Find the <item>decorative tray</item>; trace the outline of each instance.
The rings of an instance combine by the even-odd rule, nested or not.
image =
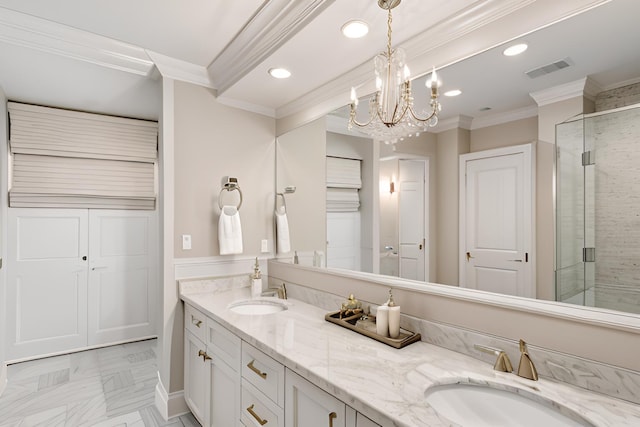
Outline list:
[[[341,318],[340,311],[326,313],[325,320],[336,324],[371,338],[395,348],[402,348],[414,342],[420,341],[421,337],[419,333],[416,333],[400,328],[400,335],[396,338],[392,338],[379,335],[376,333],[375,316],[371,315],[356,314]]]

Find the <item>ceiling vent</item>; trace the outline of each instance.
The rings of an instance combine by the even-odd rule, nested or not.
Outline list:
[[[574,64],[569,57],[549,64],[536,68],[524,73],[531,78],[535,78],[546,75],[570,66]]]

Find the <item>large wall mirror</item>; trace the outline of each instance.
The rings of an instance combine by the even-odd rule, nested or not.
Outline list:
[[[513,270],[530,277],[532,289],[523,296],[634,313],[640,313],[639,235],[640,229],[638,192],[640,152],[632,143],[638,140],[639,109],[632,106],[640,102],[640,55],[632,41],[640,39],[640,28],[634,18],[640,15],[640,3],[630,0],[615,0],[439,70],[444,90],[461,89],[462,95],[442,98],[441,122],[432,131],[388,145],[347,129],[348,107],[341,108],[324,117],[277,138],[276,177],[277,206],[286,205],[290,252],[276,254],[279,260],[303,264],[381,274],[447,285],[469,287],[463,263],[476,258],[465,242],[465,229],[460,226],[460,210],[466,210],[464,197],[460,197],[461,159],[492,151],[503,156],[515,147],[530,147],[533,178],[530,197],[533,229],[529,245],[512,256],[514,263],[531,263],[529,270]],[[540,100],[555,93],[568,93],[577,87],[583,95],[579,109],[542,116],[542,105],[562,106],[565,98]],[[528,50],[520,56],[506,57],[502,51],[516,40],[528,43]],[[485,205],[495,205],[491,185],[483,197]],[[486,238],[492,242],[508,239],[497,230]],[[361,98],[359,114],[366,114],[367,99]],[[426,93],[414,94],[417,104],[426,101]],[[414,88],[423,87],[426,76],[413,83]],[[520,193],[519,188],[507,186],[505,193]]]

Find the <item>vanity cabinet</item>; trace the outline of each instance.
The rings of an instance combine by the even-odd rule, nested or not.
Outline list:
[[[239,365],[240,355],[240,339],[211,319],[205,316],[193,307],[185,305],[185,368],[184,391],[185,399],[194,416],[202,426],[211,427],[232,427],[241,425],[239,418],[241,398],[241,386]]]
[[[294,372],[286,369],[286,390],[285,413],[286,427],[382,427],[372,421],[330,394],[321,389]]]
[[[292,371],[286,370],[286,427],[346,427],[346,405],[342,402],[319,388]]]
[[[205,427],[261,427],[265,425],[276,427],[380,427],[338,399],[321,389],[256,348],[246,342],[192,306],[185,304],[185,342],[184,393],[185,399],[195,418]]]
[[[284,411],[285,399],[285,369],[283,365],[245,342],[242,342],[242,404],[241,421],[248,427],[259,427],[268,423],[273,426],[285,427]]]

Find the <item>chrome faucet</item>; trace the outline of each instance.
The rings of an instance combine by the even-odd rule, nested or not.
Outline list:
[[[526,343],[520,338],[519,344],[521,355],[517,374],[518,376],[536,381],[538,380],[538,376],[537,371],[527,351]]]
[[[497,357],[496,361],[494,365],[494,370],[502,372],[513,372],[513,368],[510,360],[507,354],[502,350],[491,347],[475,344],[474,348],[485,353],[492,354]]]

